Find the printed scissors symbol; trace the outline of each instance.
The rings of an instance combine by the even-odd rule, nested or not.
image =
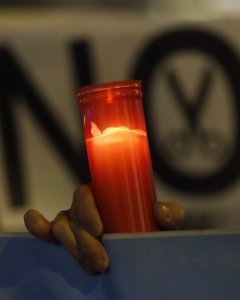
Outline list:
[[[203,71],[199,87],[195,100],[190,102],[180,85],[176,74],[173,70],[166,73],[167,82],[178,104],[180,109],[185,116],[187,123],[187,129],[176,130],[171,132],[167,143],[171,150],[182,156],[189,156],[193,150],[194,142],[196,143],[201,154],[206,157],[210,158],[219,157],[225,154],[227,149],[227,140],[222,134],[215,129],[211,129],[201,128],[200,123],[200,117],[205,103],[206,103],[208,94],[213,81],[214,68],[208,68]]]

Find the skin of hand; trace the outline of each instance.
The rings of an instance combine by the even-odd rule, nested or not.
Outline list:
[[[73,194],[72,207],[68,210],[59,212],[53,221],[49,221],[38,211],[31,209],[26,212],[24,216],[25,225],[28,231],[35,236],[47,242],[59,242],[65,246],[68,250],[76,259],[87,274],[93,275],[105,272],[109,269],[110,265],[109,256],[101,242],[101,238],[103,234],[103,225],[90,186],[86,185],[81,185]],[[163,204],[162,202],[156,202],[153,207],[153,212],[155,219],[159,226],[159,229],[179,229],[184,219],[184,210],[178,203],[172,202],[167,202]]]

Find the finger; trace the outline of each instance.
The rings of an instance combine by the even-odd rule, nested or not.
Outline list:
[[[61,213],[57,215],[55,219],[52,223],[51,230],[56,239],[70,252],[70,254],[74,256],[86,273],[90,274],[92,275],[96,273],[96,269],[88,259],[84,256],[83,252],[79,248],[78,243],[70,226],[68,217],[65,213]]]
[[[184,219],[184,211],[183,209],[178,203],[174,202],[168,202],[164,203],[160,202],[156,202],[154,205],[153,211],[154,215],[156,221],[162,229],[179,229]]]
[[[29,209],[24,215],[24,222],[27,229],[30,233],[39,238],[45,241],[49,241],[48,242],[53,240],[52,237],[50,230],[50,223],[41,213],[36,210],[32,209]]]
[[[108,270],[110,265],[110,261],[107,253],[101,242],[96,238],[94,237],[88,232],[81,228],[77,227],[70,221],[70,225],[78,242],[78,245],[80,250],[83,255],[92,265],[96,270],[100,273],[104,272]]]
[[[93,194],[90,188],[86,185],[81,185],[73,194],[73,199],[72,206],[70,212],[70,219],[72,223],[74,223],[76,227],[83,228],[90,233],[93,237],[101,237],[103,230],[103,226],[97,207]]]

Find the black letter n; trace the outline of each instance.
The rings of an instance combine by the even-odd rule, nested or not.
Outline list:
[[[0,48],[0,127],[2,138],[2,142],[4,154],[4,158],[11,204],[17,207],[27,203],[26,186],[24,175],[24,169],[21,160],[21,152],[20,141],[18,137],[17,125],[13,115],[13,106],[15,101],[23,100],[32,114],[39,124],[44,132],[48,137],[55,149],[67,165],[77,181],[89,182],[89,175],[86,157],[80,156],[80,149],[75,149],[71,144],[63,127],[46,104],[41,95],[34,86],[30,79],[26,75],[16,60],[8,49]]]

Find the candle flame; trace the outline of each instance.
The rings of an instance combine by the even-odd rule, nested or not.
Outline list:
[[[108,135],[120,133],[132,133],[143,136],[146,136],[146,134],[143,130],[137,129],[129,129],[129,128],[125,126],[113,127],[109,127],[102,131],[101,133],[101,131],[94,122],[91,122],[91,132],[93,137],[107,136]]]

